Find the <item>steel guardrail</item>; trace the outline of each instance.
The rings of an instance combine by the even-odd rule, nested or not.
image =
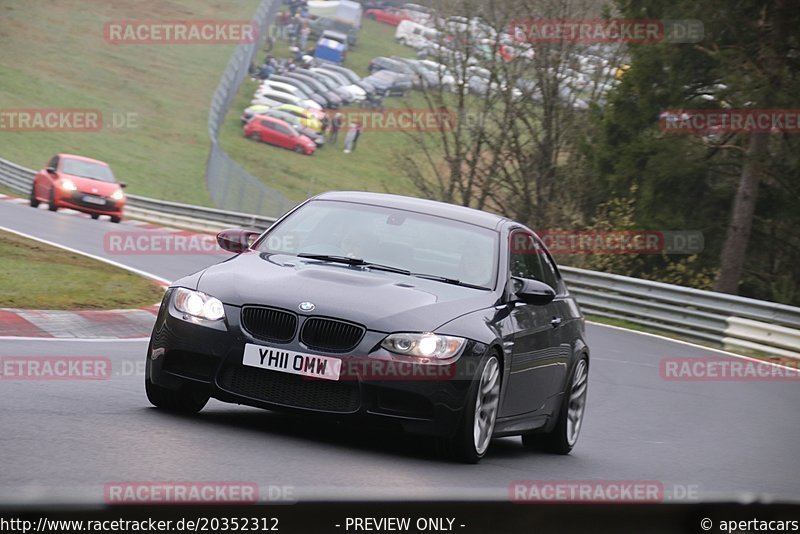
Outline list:
[[[735,349],[740,349],[773,355],[800,358],[800,308],[766,301],[565,266],[561,266],[560,270],[585,314],[633,323],[661,332],[666,332]],[[134,217],[191,230],[210,231],[227,226],[241,226],[263,229],[267,228],[277,219],[268,217],[154,199],[127,194],[129,210]],[[0,184],[17,193],[26,196],[30,193],[34,171],[0,158]]]

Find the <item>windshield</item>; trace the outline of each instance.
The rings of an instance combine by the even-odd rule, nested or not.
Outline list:
[[[256,246],[256,250],[269,253],[334,255],[362,259],[370,263],[382,264],[416,273],[458,280],[466,284],[492,289],[495,285],[498,237],[496,232],[469,224],[424,214],[382,207],[345,202],[315,200],[300,208],[268,233]]]
[[[76,159],[66,158],[62,160],[61,168],[61,172],[75,176],[93,179],[105,182],[115,182],[115,178],[111,170],[108,166],[92,162]]]

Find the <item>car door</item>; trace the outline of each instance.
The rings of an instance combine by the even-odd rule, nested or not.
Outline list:
[[[286,126],[282,124],[278,123],[273,123],[273,127],[275,131],[276,137],[276,144],[282,147],[287,148],[294,148],[295,140],[290,129]]]
[[[272,144],[276,144],[276,133],[273,127],[274,122],[267,120],[260,120],[260,132],[262,141],[266,143]]]
[[[558,306],[555,302],[545,305],[537,305],[515,302],[510,314],[511,327],[514,333],[509,370],[508,384],[504,391],[502,416],[515,416],[542,410],[550,397],[558,393],[566,360],[556,332],[559,326],[557,319]],[[522,227],[514,227],[509,234],[508,270],[512,277],[538,280],[546,283],[554,281],[554,277],[548,277],[542,258],[544,248],[532,232]]]

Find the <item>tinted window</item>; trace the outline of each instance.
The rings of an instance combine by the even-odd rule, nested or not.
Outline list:
[[[509,265],[511,275],[522,278],[538,280],[547,284],[557,290],[558,285],[555,273],[543,245],[532,233],[519,229],[511,232],[509,239],[510,260]]]
[[[307,253],[345,255],[409,270],[413,272],[457,279],[469,284],[494,288],[496,275],[498,234],[492,230],[426,214],[355,203],[317,200],[310,202],[292,214],[269,232],[266,238],[255,248],[265,252],[294,254]]]
[[[65,158],[62,162],[61,172],[77,176],[108,182],[114,182],[115,179],[109,167],[98,163],[74,159]]]

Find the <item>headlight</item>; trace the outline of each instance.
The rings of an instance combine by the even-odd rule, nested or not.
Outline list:
[[[118,201],[123,199],[124,195],[121,189],[116,190],[111,196],[112,199]]]
[[[220,300],[204,293],[183,288],[176,288],[173,300],[176,309],[183,313],[196,317],[209,320],[219,320],[225,318],[224,307]]]
[[[381,344],[382,347],[391,352],[398,354],[423,358],[446,359],[454,357],[460,350],[465,342],[465,338],[439,335],[431,333],[399,333],[387,336]]]
[[[77,185],[76,187],[75,183],[68,179],[62,179],[61,182],[60,187],[65,190],[68,191],[73,191],[77,190]]]

